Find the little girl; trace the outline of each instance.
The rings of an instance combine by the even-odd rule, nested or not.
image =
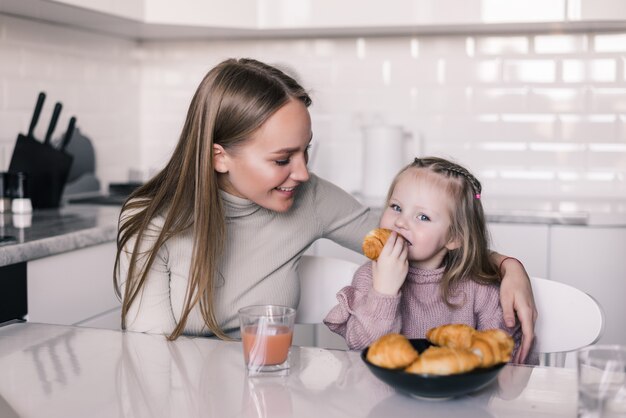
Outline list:
[[[480,199],[481,186],[478,180],[464,168],[447,160],[432,158],[418,158],[401,170],[392,182],[379,226],[393,231],[377,261],[367,262],[356,271],[351,286],[347,286],[338,293],[339,304],[333,308],[324,321],[329,328],[345,338],[350,349],[362,349],[383,335],[394,332],[402,334],[409,338],[424,338],[428,329],[448,323],[464,323],[479,330],[497,328],[510,332],[504,323],[499,298],[499,273],[489,258],[488,241],[483,210]],[[521,337],[518,326],[514,333],[516,351],[519,346]]]

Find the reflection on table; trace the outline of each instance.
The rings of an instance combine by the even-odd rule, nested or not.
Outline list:
[[[499,376],[498,383],[472,395],[444,401],[419,400],[399,393],[374,377],[362,362],[358,353],[307,347],[292,347],[290,376],[248,378],[245,371],[241,344],[210,339],[182,337],[170,343],[163,336],[75,327],[27,323],[0,327],[0,416],[5,417],[236,417],[393,417],[438,416],[490,417],[575,416],[577,402],[575,370],[568,369],[518,366],[506,366]]]

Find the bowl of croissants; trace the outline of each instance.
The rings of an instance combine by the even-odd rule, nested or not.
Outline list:
[[[460,396],[480,390],[494,381],[500,371],[511,358],[515,342],[506,332],[498,329],[479,331],[470,326],[462,324],[449,324],[430,329],[426,334],[426,339],[409,339],[399,334],[388,334],[380,338],[362,351],[361,358],[376,377],[398,390],[419,398],[444,399]]]

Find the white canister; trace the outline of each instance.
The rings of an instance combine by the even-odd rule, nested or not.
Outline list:
[[[405,133],[401,126],[389,125],[371,125],[363,128],[363,157],[362,194],[369,201],[373,200],[382,202],[387,193],[392,180],[401,168],[406,164],[405,147]]]

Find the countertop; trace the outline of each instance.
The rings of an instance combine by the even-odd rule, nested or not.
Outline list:
[[[523,196],[486,196],[483,200],[483,205],[488,222],[533,223],[538,223],[560,225],[584,225],[592,227],[626,227],[626,199],[588,198],[554,198]]]
[[[70,204],[59,209],[37,210],[30,215],[0,214],[0,235],[13,237],[14,239],[0,246],[0,266],[21,262],[112,241],[116,239],[120,206],[88,204]],[[487,222],[499,223],[566,225],[576,225],[594,227],[626,227],[626,200],[618,199],[574,199],[570,200],[529,197],[499,197],[483,196],[483,203]],[[376,210],[380,211],[379,200],[367,200],[356,195],[361,201]]]
[[[5,418],[142,417],[213,417],[354,418],[395,417],[525,417],[535,416],[568,417],[576,416],[577,408],[576,370],[572,369],[507,365],[499,374],[498,381],[473,394],[440,401],[417,399],[398,392],[375,377],[362,361],[358,352],[306,347],[292,347],[290,357],[291,368],[288,376],[248,377],[245,371],[241,343],[204,338],[181,337],[171,343],[164,336],[120,331],[29,323],[20,323],[0,327],[0,416]]]
[[[12,236],[15,240],[7,241],[0,249],[0,266],[22,262],[116,240],[118,218],[121,207],[114,206],[77,204],[62,207],[58,209],[35,210],[32,214],[0,214],[0,236]]]
[[[626,199],[590,198],[552,198],[537,196],[495,196],[483,195],[481,198],[487,222],[500,223],[533,224],[564,225],[581,225],[593,227],[626,227]],[[384,197],[371,198],[356,193],[352,194],[362,203],[375,210],[380,211]]]

